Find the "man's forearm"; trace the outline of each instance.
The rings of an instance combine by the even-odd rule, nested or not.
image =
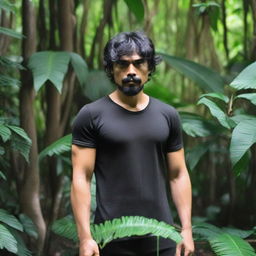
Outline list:
[[[177,209],[181,224],[183,230],[188,228],[191,229],[191,217],[192,197],[191,184],[189,176],[187,171],[184,171],[179,175],[170,181],[170,185],[172,196],[172,198]]]
[[[87,239],[91,239],[90,224],[90,203],[91,199],[90,188],[90,182],[88,182],[84,179],[81,178],[76,180],[72,182],[71,193],[71,201],[77,227],[78,235],[80,242]]]

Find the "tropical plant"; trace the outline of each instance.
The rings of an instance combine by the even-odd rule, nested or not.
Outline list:
[[[241,230],[233,228],[219,228],[211,224],[204,222],[198,222],[193,225],[193,232],[195,240],[200,241],[208,241],[212,249],[216,255],[221,256],[230,256],[234,255],[249,256],[255,256],[256,253],[252,246],[246,241],[244,239],[254,234],[254,230]]]
[[[41,87],[47,80],[51,81],[55,86],[57,90],[61,93],[63,84],[64,77],[67,72],[69,61],[74,69],[74,70],[81,85],[85,83],[88,71],[87,63],[77,54],[72,52],[70,52],[43,51],[45,52],[36,52],[30,57],[28,66],[31,70],[33,74],[34,80],[34,87],[37,92]]]
[[[156,220],[138,216],[126,216],[99,224],[91,224],[91,228],[92,236],[99,245],[101,249],[108,243],[115,239],[119,238],[128,237],[134,235],[142,235],[151,234],[158,237],[162,237],[171,239],[178,243],[181,241],[181,237],[174,227],[163,222],[159,222]],[[254,230],[248,230],[246,231],[233,228],[219,228],[211,224],[203,222],[199,222],[193,225],[193,233],[196,241],[208,241],[212,249],[217,256],[234,256],[238,255],[245,256],[255,256],[256,254],[254,250],[249,243],[244,240],[246,238],[254,234]],[[52,227],[53,232],[59,235],[72,240],[78,243],[78,239],[76,231],[76,226],[73,217],[69,215],[55,222]]]
[[[30,218],[23,214],[20,214],[18,219],[13,215],[8,213],[5,209],[0,209],[0,250],[5,249],[8,251],[13,253],[19,256],[31,256],[32,254],[27,248],[23,240],[22,234],[25,233],[30,236],[34,238],[37,238],[37,232],[35,227]]]
[[[102,249],[108,243],[115,239],[133,236],[135,235],[139,236],[146,235],[150,234],[158,237],[162,237],[170,239],[178,243],[183,239],[177,231],[176,231],[174,227],[163,222],[160,222],[154,219],[150,219],[145,217],[139,216],[123,216],[123,217],[110,220],[100,224],[91,224],[91,232],[94,239]],[[65,218],[58,220],[53,224],[52,229],[56,234],[63,236],[76,242],[78,242],[78,239],[76,231],[76,226],[72,217],[67,215]],[[159,251],[159,248],[157,244],[157,251]]]
[[[248,163],[248,158],[244,157],[246,153],[255,142],[256,144],[256,131],[254,127],[256,126],[256,120],[254,116],[243,113],[243,115],[238,111],[235,110],[234,102],[240,99],[246,99],[252,104],[256,105],[256,93],[252,92],[246,93],[241,93],[241,90],[256,88],[255,81],[256,81],[255,74],[256,63],[252,64],[243,70],[230,84],[229,89],[233,93],[230,97],[224,94],[224,79],[217,73],[208,68],[194,62],[165,54],[161,54],[167,64],[181,72],[187,77],[194,81],[198,85],[207,93],[201,95],[198,104],[202,104],[209,108],[210,111],[213,118],[212,120],[206,120],[198,115],[184,112],[181,113],[182,123],[184,132],[191,136],[205,137],[214,134],[219,136],[219,131],[227,135],[229,130],[231,134],[230,153],[230,158],[236,174],[240,173]],[[198,156],[202,157],[207,151],[206,147],[204,151]],[[201,157],[197,157],[197,163]],[[216,119],[218,123],[215,122]]]

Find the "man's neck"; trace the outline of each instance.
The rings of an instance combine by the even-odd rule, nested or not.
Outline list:
[[[138,95],[132,96],[127,96],[119,90],[118,89],[109,95],[109,96],[114,102],[129,110],[135,111],[139,111],[142,110],[148,105],[149,101],[149,96],[147,95],[142,91],[137,94]]]

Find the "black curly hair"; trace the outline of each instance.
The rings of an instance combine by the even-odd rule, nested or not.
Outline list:
[[[116,36],[109,40],[104,49],[104,59],[103,63],[107,76],[114,82],[113,71],[113,63],[119,60],[124,55],[130,56],[134,53],[136,53],[147,60],[150,73],[151,76],[155,69],[156,65],[161,62],[161,57],[156,55],[155,54],[155,50],[154,45],[151,39],[147,37],[144,33],[140,31],[134,32],[123,32],[116,35]]]

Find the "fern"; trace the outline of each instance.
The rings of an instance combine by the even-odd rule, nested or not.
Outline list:
[[[59,155],[63,153],[71,150],[71,134],[65,135],[67,136],[62,137],[47,147],[42,151],[40,152],[39,157],[40,162],[44,157],[49,156],[55,155]]]
[[[178,243],[183,239],[177,231],[176,231],[174,227],[167,224],[163,222],[160,222],[154,219],[151,219],[139,216],[122,216],[124,217],[114,219],[110,221],[105,221],[104,223],[93,225],[91,227],[91,231],[93,236],[95,240],[99,245],[102,248],[108,243],[113,240],[118,238],[129,237],[135,235],[139,235],[153,234],[153,235],[171,239]]]
[[[15,238],[10,232],[4,225],[0,224],[0,249],[4,249],[4,248],[10,252],[15,253],[17,253],[18,249],[17,248],[17,242]]]
[[[256,256],[256,254],[254,250],[249,243],[248,243],[239,237],[237,236],[226,233],[223,233],[209,240],[211,246],[214,252],[219,256]]]
[[[2,222],[11,227],[17,230],[22,231],[23,231],[23,227],[16,217],[13,215],[9,214],[6,210],[2,209],[0,209],[0,222]]]
[[[100,224],[91,224],[91,232],[94,239],[99,245],[101,249],[108,243],[115,239],[120,238],[129,237],[135,235],[140,235],[138,236],[149,234],[162,237],[171,239],[178,243],[183,239],[177,231],[176,231],[174,227],[163,222],[160,222],[154,219],[150,219],[145,217],[137,216],[122,216],[124,217],[114,219]],[[73,240],[77,242],[78,240],[76,232],[76,227],[74,222],[71,216],[67,216],[60,220],[56,221],[52,227],[52,230],[57,234]]]
[[[76,227],[73,217],[70,215],[67,216],[54,222],[51,228],[53,232],[59,235],[72,240],[76,242],[78,242],[78,238],[77,234]]]

